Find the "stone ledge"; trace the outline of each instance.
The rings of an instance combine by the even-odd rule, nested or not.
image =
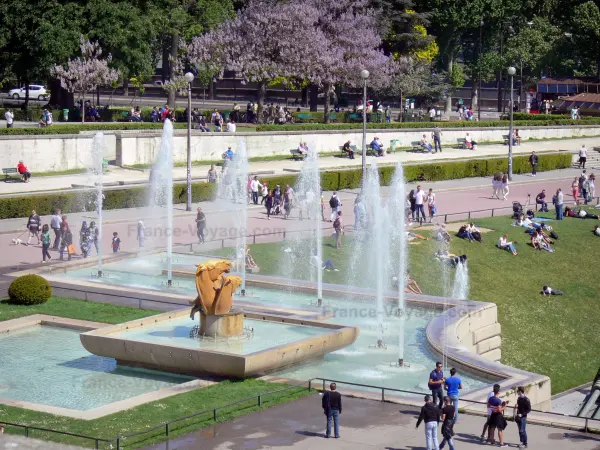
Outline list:
[[[482,341],[476,344],[475,345],[475,350],[477,354],[483,355],[493,351],[499,350],[501,346],[501,337],[498,335]],[[492,358],[485,356],[489,359],[499,360],[501,358]]]

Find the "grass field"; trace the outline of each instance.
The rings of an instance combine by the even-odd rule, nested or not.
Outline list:
[[[185,417],[206,409],[211,409],[209,413],[171,425],[169,431],[169,437],[176,437],[214,424],[212,409],[239,400],[282,389],[289,386],[252,379],[241,381],[225,381],[215,385],[181,394],[143,405],[96,420],[87,421],[37,412],[26,409],[0,405],[0,418],[3,423],[9,422],[108,439],[126,434],[144,431],[176,418]],[[53,297],[44,305],[28,306],[11,305],[6,301],[0,301],[0,321],[8,320],[33,314],[47,314],[70,318],[115,324],[156,314],[157,311],[140,309],[58,297]],[[310,394],[305,387],[298,387],[284,392],[264,396],[262,400],[263,408],[299,398]],[[218,411],[218,421],[223,421],[261,409],[257,405],[256,397],[237,405]],[[122,448],[139,448],[164,440],[164,428],[138,437],[126,439],[121,442]],[[49,440],[80,446],[91,447],[95,445],[94,441],[31,430],[28,436],[40,439]],[[6,433],[23,434],[23,429],[6,425]],[[117,448],[114,442],[112,448]]]
[[[484,244],[473,243],[453,237],[451,243],[451,251],[456,254],[467,254],[469,258],[470,298],[474,300],[489,301],[498,304],[499,320],[502,326],[502,363],[526,370],[551,376],[553,394],[592,380],[600,364],[600,302],[596,280],[598,255],[600,251],[600,238],[591,233],[595,224],[600,224],[598,220],[567,218],[561,222],[550,222],[559,236],[554,253],[536,251],[529,245],[529,237],[522,228],[510,226],[512,222],[507,216],[474,220],[476,225],[493,230],[484,234]],[[436,242],[431,240],[410,243],[409,263],[412,276],[426,294],[443,295],[440,266],[432,256],[436,250]],[[347,283],[349,278],[350,236],[346,236],[344,249],[336,250],[333,245],[333,239],[327,237],[323,250],[323,259],[332,258],[340,272],[324,272],[324,282]],[[251,251],[263,275],[280,273],[281,267],[282,243],[252,245]],[[518,257],[496,247],[498,238],[505,233],[517,243]],[[545,297],[539,294],[545,284],[564,291],[564,296]],[[428,235],[428,230],[416,228],[415,232]],[[352,280],[360,285],[360,275]],[[225,248],[224,255],[230,252]]]

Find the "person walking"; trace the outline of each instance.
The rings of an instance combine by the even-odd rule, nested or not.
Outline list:
[[[563,215],[564,195],[561,190],[560,187],[557,191],[556,196],[556,200],[555,204],[556,210],[556,220],[563,220]]]
[[[80,240],[79,242],[81,251],[84,259],[88,257],[90,241],[90,234],[88,226],[86,221],[83,221],[81,227],[79,236]]]
[[[61,215],[61,211],[59,208],[51,217],[51,221],[50,226],[54,232],[55,238],[52,248],[57,251],[60,245],[62,219]]]
[[[458,413],[459,395],[459,391],[463,388],[461,379],[456,375],[457,370],[455,368],[451,368],[450,373],[450,377],[446,379],[444,385],[447,392],[447,396],[450,400],[455,409],[454,421],[458,423]]]
[[[336,219],[338,211],[341,206],[341,202],[338,196],[337,197],[337,192],[333,192],[332,196],[329,201],[329,204],[331,209],[330,222],[334,221]]]
[[[509,184],[508,175],[504,174],[501,181],[501,187],[502,191],[501,192],[503,196],[503,200],[507,200],[507,197],[509,193]]]
[[[27,225],[26,226],[29,232],[28,240],[26,245],[29,245],[32,237],[36,237],[38,246],[40,244],[40,240],[39,233],[41,224],[41,220],[39,216],[34,209],[28,219]]]
[[[43,258],[42,263],[46,263],[46,259],[47,257],[49,262],[52,259],[50,255],[48,250],[49,250],[51,242],[51,236],[49,230],[48,224],[44,224],[42,228],[42,254]]]
[[[119,251],[120,247],[120,243],[121,241],[118,235],[118,232],[113,232],[113,236],[111,244],[112,246],[113,253],[117,253]]]
[[[443,439],[439,446],[439,450],[443,449],[447,442],[450,450],[455,450],[454,443],[452,439],[454,435],[453,427],[456,422],[453,418],[458,416],[458,409],[453,405],[453,401],[450,397],[446,396],[444,399],[444,406],[441,411],[442,415],[442,424],[441,431]]]
[[[265,199],[265,206],[268,220],[270,220],[271,211],[274,205],[274,196],[272,191],[269,191]]]
[[[581,168],[585,169],[586,159],[587,161],[587,149],[585,146],[585,144],[583,144],[580,149],[578,154],[579,156],[579,168]]]
[[[416,219],[421,223],[426,220],[424,208],[424,202],[426,195],[424,191],[422,190],[420,185],[418,185],[417,190],[414,195],[415,199],[416,213]],[[422,220],[419,218],[419,214],[421,214]]]
[[[14,114],[11,109],[7,109],[5,113],[5,116],[7,128],[12,128],[14,124]]]
[[[206,228],[206,218],[205,214],[199,206],[197,209],[197,216],[195,220],[197,229],[197,236],[199,240],[199,243],[202,244],[205,242],[204,231]]]
[[[335,231],[336,241],[336,248],[341,248],[342,244],[343,225],[342,220],[342,212],[338,210],[337,215],[337,216],[334,222],[333,223],[333,227]]]
[[[258,204],[259,188],[262,188],[263,186],[259,181],[256,175],[251,181],[250,185],[252,201],[256,206]]]
[[[577,177],[575,177],[574,180],[571,185],[572,190],[572,194],[576,205],[579,205],[579,198],[578,200],[579,194],[579,181]]]
[[[436,125],[433,130],[432,134],[432,138],[434,142],[434,153],[437,153],[439,147],[439,152],[441,153],[442,152],[441,139],[442,133],[440,127]]]
[[[99,229],[96,225],[94,221],[90,221],[89,232],[89,250],[91,250],[92,243],[93,245],[96,250],[98,256],[99,250]]]
[[[263,181],[261,192],[261,205],[264,204],[266,198],[269,192],[268,186],[268,182],[266,180],[264,183]]]
[[[436,194],[434,193],[432,188],[430,188],[427,197],[427,203],[429,212],[430,222],[431,223],[436,214],[437,210],[436,209]]]
[[[518,427],[519,432],[520,444],[518,448],[523,449],[528,448],[528,440],[526,431],[527,421],[527,417],[531,410],[531,404],[529,399],[525,394],[525,390],[523,386],[519,386],[517,390],[518,397],[517,402],[517,414],[515,420]]]
[[[595,195],[595,176],[593,173],[589,175],[588,182],[588,196],[589,202],[593,202]]]
[[[327,418],[325,438],[331,438],[331,426],[333,421],[334,429],[334,436],[336,439],[340,439],[339,426],[339,417],[342,412],[342,398],[340,393],[336,389],[336,383],[331,383],[329,391],[324,392],[322,399],[322,407]]]
[[[433,402],[437,404],[440,409],[443,405],[443,386],[445,381],[444,374],[442,370],[442,363],[438,361],[434,370],[430,374],[428,384],[428,386],[432,393],[432,398]]]
[[[539,159],[535,151],[532,151],[532,153],[529,158],[529,162],[532,168],[532,176],[536,176],[537,172],[537,167]]]
[[[424,400],[425,404],[422,408],[415,427],[418,428],[421,422],[425,422],[425,426],[426,446],[427,450],[439,450],[438,441],[438,427],[441,411],[439,407],[434,403],[429,395],[425,395]]]
[[[487,415],[482,432],[480,437],[480,441],[483,443],[486,439],[485,437],[489,427],[489,420],[492,413],[492,409],[488,404],[487,411]],[[500,386],[499,384],[495,384],[492,391],[488,393],[487,400],[489,403],[490,398],[494,397],[496,394],[500,392]]]
[[[74,251],[73,240],[73,236],[68,224],[66,221],[66,216],[63,216],[63,220],[61,230],[61,235],[60,252],[59,250],[60,256],[60,261],[64,260],[64,253],[66,250],[68,257],[69,262],[75,252]]]

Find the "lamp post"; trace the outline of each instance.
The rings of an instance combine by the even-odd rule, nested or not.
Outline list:
[[[478,122],[481,122],[481,107],[483,99],[482,89],[481,68],[481,58],[479,62],[478,85]],[[482,54],[482,45],[483,27],[484,23],[483,18],[480,22],[480,29],[479,52],[479,59]]]
[[[186,211],[192,211],[192,203],[191,180],[192,180],[191,173],[191,84],[194,80],[194,76],[192,72],[188,72],[184,74],[184,78],[187,83],[187,130],[187,174],[186,199]]]
[[[366,126],[367,90],[367,80],[370,74],[368,70],[364,69],[359,73],[364,82],[363,85],[363,116],[362,139],[362,177],[364,181],[364,179],[366,172]]]
[[[507,71],[510,78],[510,119],[509,130],[508,143],[509,147],[508,164],[508,180],[512,181],[513,164],[512,158],[513,136],[513,113],[514,109],[513,98],[513,88],[514,76],[516,72],[515,67],[510,66]]]

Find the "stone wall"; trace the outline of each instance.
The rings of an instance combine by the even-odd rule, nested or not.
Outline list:
[[[252,133],[242,132],[233,134],[193,132],[191,144],[192,161],[218,160],[229,145],[235,151],[245,144],[250,157],[259,157],[279,155],[289,155],[289,149],[297,148],[299,141],[306,141],[310,145],[314,144],[319,152],[335,152],[347,139],[360,147],[362,139],[361,130]],[[93,133],[83,133],[78,135],[11,136],[0,136],[0,167],[15,167],[19,160],[23,160],[33,172],[48,172],[89,167]],[[117,165],[152,164],[160,147],[161,132],[133,131],[105,132],[106,159],[115,160]],[[531,138],[542,139],[600,136],[600,126],[564,127],[522,127],[519,132],[524,141]],[[453,145],[468,132],[476,142],[501,142],[507,133],[507,128],[487,128],[471,130],[462,129],[442,129],[442,144],[448,146]],[[423,134],[431,135],[431,128],[400,130],[368,130],[366,139],[370,141],[378,135],[387,147],[395,139],[399,147],[410,147],[412,142],[420,140]],[[174,162],[186,162],[186,130],[177,130],[174,137]]]

